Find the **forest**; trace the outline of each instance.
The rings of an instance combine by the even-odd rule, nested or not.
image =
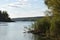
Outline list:
[[[8,11],[1,11],[0,9],[0,22],[13,22],[9,16],[7,12]]]

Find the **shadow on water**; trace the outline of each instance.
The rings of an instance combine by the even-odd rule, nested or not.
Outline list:
[[[45,40],[47,39],[39,35],[34,35],[34,40]]]
[[[25,40],[49,40],[51,39],[47,39],[47,38],[40,35],[29,33],[23,33],[25,34],[24,37],[25,38],[27,39]]]

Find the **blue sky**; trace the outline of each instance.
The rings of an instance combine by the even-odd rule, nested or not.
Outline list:
[[[44,11],[48,9],[47,8],[45,4],[44,5],[44,0],[0,0],[0,10],[4,10],[8,12],[8,13],[11,18],[20,17],[29,17],[40,16],[44,16]]]

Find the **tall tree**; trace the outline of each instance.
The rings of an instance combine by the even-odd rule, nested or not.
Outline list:
[[[60,0],[45,0],[45,4],[49,7],[47,8],[50,9],[52,13],[53,17],[52,15],[51,23],[50,32],[51,34],[56,36],[56,37],[60,36],[60,30],[59,32],[60,28]]]
[[[7,12],[8,11],[0,11],[0,21],[6,21],[4,22],[12,21],[9,16]]]

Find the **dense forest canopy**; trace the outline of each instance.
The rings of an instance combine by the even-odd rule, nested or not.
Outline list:
[[[0,9],[0,21],[5,22],[7,22],[12,21],[9,16],[7,12],[8,11],[1,11]]]
[[[51,20],[51,29],[50,29],[52,33],[52,30],[54,30],[56,34],[60,33],[59,29],[60,29],[60,0],[45,0],[45,3],[51,11],[53,15],[52,20]],[[54,29],[53,29],[54,28]],[[58,31],[59,31],[59,32]]]

